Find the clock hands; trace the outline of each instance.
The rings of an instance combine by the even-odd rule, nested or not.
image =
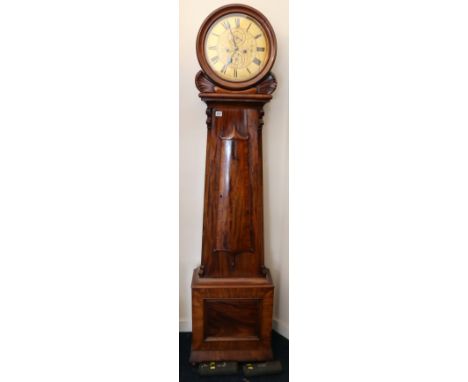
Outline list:
[[[233,42],[234,48],[234,49],[231,55],[228,59],[225,66],[226,67],[231,64],[232,64],[234,55],[238,50],[237,44],[236,44],[234,35],[233,34],[230,24],[228,22],[228,29],[230,33],[232,44]]]
[[[249,73],[249,75],[258,71],[256,67],[248,68],[253,63],[260,67],[261,63],[260,59],[256,57],[257,52],[266,52],[264,47],[257,47],[256,39],[262,36],[262,33],[256,36],[248,31],[252,24],[248,25],[247,29],[240,26],[240,21],[236,19],[234,29],[231,24],[233,21],[225,19],[224,21],[220,21],[218,25],[222,25],[225,30],[216,35],[218,43],[212,47],[207,45],[209,50],[218,50],[219,56],[216,56],[216,61],[211,57],[213,65],[218,61],[218,65],[223,68],[215,68],[215,70],[229,77],[238,78],[238,70],[246,70],[240,72],[242,77],[248,76],[245,72]],[[208,53],[212,56],[217,53]],[[230,74],[225,74],[228,69]]]
[[[230,23],[229,25],[229,29],[228,27],[231,37],[231,41],[232,41],[234,45],[235,51],[239,50],[238,49],[235,39],[234,35],[233,34],[232,30],[230,26]]]
[[[241,51],[236,41],[237,41],[236,36],[235,36],[229,23],[228,24],[228,28],[227,28],[230,34],[230,39],[234,47],[233,51],[227,61],[226,66],[231,64],[236,61],[237,66],[239,63],[239,61],[242,61],[243,56]],[[245,55],[248,51],[244,49],[244,53]],[[238,24],[236,24],[238,29],[240,28]],[[235,56],[236,56],[236,60],[234,61],[234,57]],[[234,69],[235,73],[236,73],[237,69]]]

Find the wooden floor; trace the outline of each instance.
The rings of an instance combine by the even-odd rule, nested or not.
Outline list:
[[[189,362],[191,342],[191,332],[179,332],[179,381],[182,382],[200,381],[215,382],[245,382],[250,380],[253,382],[285,382],[289,380],[289,340],[274,331],[273,330],[272,339],[272,343],[274,358],[276,360],[280,360],[283,367],[283,373],[276,375],[247,378],[244,377],[241,371],[236,375],[217,377],[212,376],[208,377],[202,377],[198,375],[196,367],[193,367]]]

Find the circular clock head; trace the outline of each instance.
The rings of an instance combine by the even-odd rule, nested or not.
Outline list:
[[[228,89],[242,89],[253,85],[264,77],[270,70],[274,62],[276,54],[276,40],[272,27],[264,16],[253,8],[242,5],[230,5],[218,9],[208,16],[200,29],[197,40],[197,54],[200,65],[207,75],[217,84]]]

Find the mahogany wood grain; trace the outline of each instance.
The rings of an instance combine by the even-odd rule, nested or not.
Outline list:
[[[192,345],[190,361],[195,362],[214,360],[257,361],[272,359],[271,338],[274,288],[270,274],[266,270],[266,276],[261,278],[240,279],[212,278],[208,282],[206,278],[200,277],[196,268],[192,281]]]
[[[259,318],[262,304],[260,299],[235,299],[205,299],[205,304],[204,308],[205,314],[205,341],[226,341],[259,340]]]

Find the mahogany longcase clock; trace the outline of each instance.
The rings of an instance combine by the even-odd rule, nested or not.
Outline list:
[[[201,265],[194,270],[192,282],[192,344],[190,362],[226,360],[247,361],[272,359],[271,339],[274,286],[269,271],[264,264],[262,151],[263,106],[271,99],[276,86],[276,80],[270,72],[276,58],[276,38],[270,23],[260,12],[248,6],[234,4],[218,8],[206,18],[198,33],[196,47],[197,57],[202,70],[197,73],[195,83],[200,92],[199,96],[207,105],[207,141]]]

